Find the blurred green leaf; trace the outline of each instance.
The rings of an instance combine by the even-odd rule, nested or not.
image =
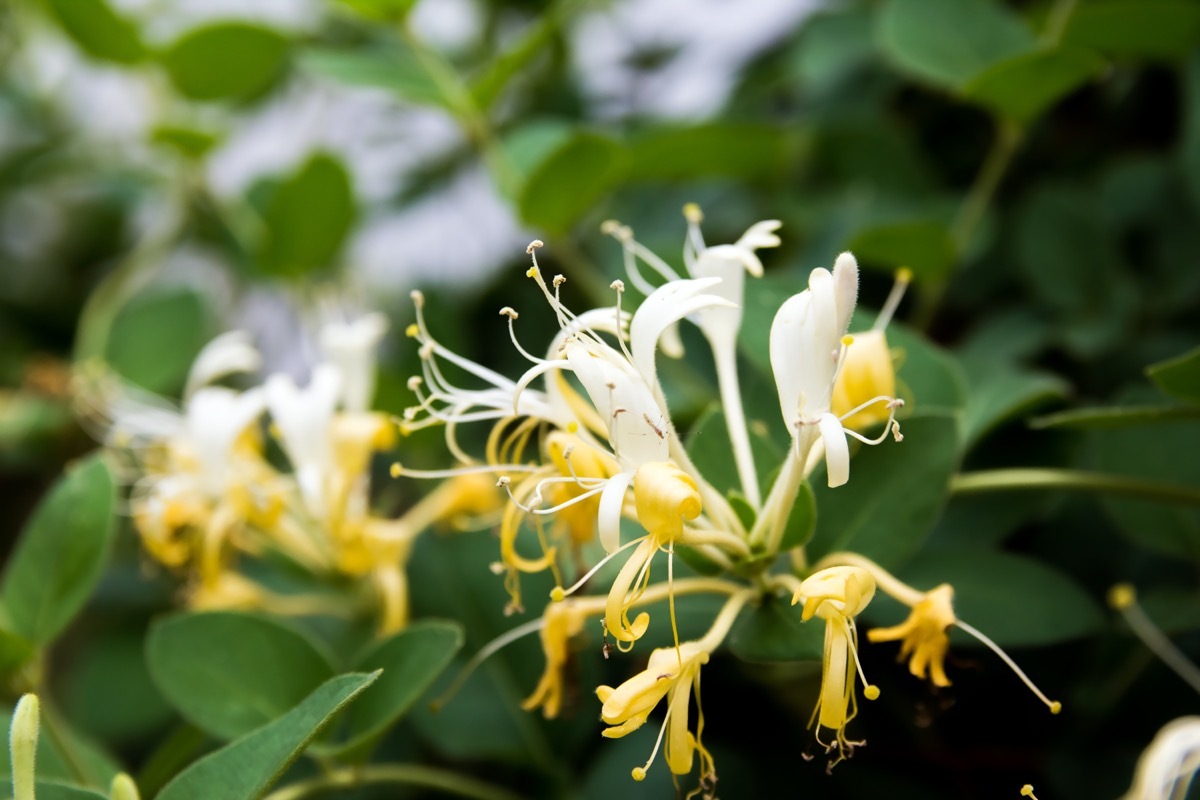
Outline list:
[[[307,49],[299,59],[301,68],[313,74],[350,86],[381,88],[393,92],[397,97],[416,103],[440,106],[444,105],[442,93],[421,64],[407,47],[397,43],[385,48],[346,50],[319,47]]]
[[[175,718],[175,713],[154,687],[146,664],[143,627],[139,624],[114,628],[108,627],[88,638],[83,648],[74,643],[71,658],[56,665],[56,688],[64,713],[80,731],[112,745],[135,745],[166,729]]]
[[[1070,388],[1061,378],[1049,373],[1028,371],[1009,364],[988,362],[971,371],[972,382],[965,414],[964,448],[969,449],[985,435],[1003,422],[1068,395]]]
[[[714,175],[724,175],[749,179],[780,174],[793,159],[790,155],[798,142],[795,136],[777,126],[751,123],[717,122],[697,126],[653,128],[639,133],[630,139],[627,175],[632,180],[678,180]]]
[[[157,393],[170,394],[181,388],[194,358],[211,337],[212,321],[203,297],[193,290],[178,287],[134,296],[115,316],[106,341],[104,358],[114,370],[130,381]]]
[[[962,88],[965,97],[1019,123],[1029,123],[1060,99],[1093,78],[1104,65],[1104,60],[1094,53],[1077,48],[1060,47],[1055,49],[1020,54],[990,66],[970,79]]]
[[[1181,400],[1193,403],[1200,402],[1200,346],[1176,357],[1150,366],[1146,369],[1147,374],[1164,393]]]
[[[1200,628],[1200,597],[1193,592],[1176,588],[1162,588],[1150,587],[1144,596],[1139,593],[1138,602],[1146,614],[1167,634],[1183,634]]]
[[[1037,560],[1004,552],[969,549],[960,551],[926,552],[899,573],[904,581],[921,590],[929,590],[942,583],[951,583],[955,592],[954,607],[957,616],[1005,647],[1038,646],[1079,638],[1095,632],[1105,623],[1104,616],[1095,600],[1068,575]],[[880,603],[873,602],[871,618],[886,616],[877,612],[892,606],[890,618],[898,622],[908,611],[900,612],[896,604],[877,593]],[[960,631],[953,634],[954,647],[984,645]]]
[[[712,403],[688,431],[686,445],[689,456],[700,473],[721,492],[742,491],[734,459],[725,416],[719,403]],[[770,474],[778,469],[786,452],[786,443],[777,442],[757,431],[752,426],[748,433],[760,486],[767,486]]]
[[[838,8],[835,13],[818,13],[804,24],[799,42],[789,56],[798,78],[814,90],[819,91],[833,88],[874,57],[876,52],[872,31],[872,15],[868,9],[859,7]]]
[[[157,800],[253,800],[260,797],[284,772],[335,714],[373,682],[379,674],[348,673],[331,678],[314,690],[291,710],[276,719],[197,761],[171,781],[157,796]]]
[[[334,745],[321,745],[321,752],[345,753],[368,744],[402,718],[444,671],[464,642],[461,626],[450,622],[428,620],[414,623],[398,633],[379,642],[357,661],[354,668],[359,671],[382,670],[379,680],[366,693],[363,700],[344,715]]]
[[[289,39],[272,29],[240,22],[220,22],[189,31],[167,48],[160,58],[176,88],[186,97],[196,100],[244,99],[265,90],[281,73],[289,48]]]
[[[1036,41],[1024,22],[1005,6],[992,0],[889,0],[880,14],[877,32],[882,49],[900,68],[916,77],[945,88],[959,89],[990,66],[1033,47]]]
[[[578,6],[583,5],[582,0],[557,0],[543,5],[521,36],[501,53],[494,54],[478,77],[472,82],[471,91],[476,107],[485,112],[492,107],[513,79],[536,58],[552,45],[564,21],[568,19]]]
[[[31,642],[8,630],[0,629],[0,677],[9,676],[13,672],[31,660],[36,653],[36,649]]]
[[[213,149],[221,141],[221,135],[215,132],[188,127],[172,125],[162,125],[155,128],[150,135],[152,141],[167,146],[188,158],[199,159]]]
[[[63,720],[55,716],[54,728],[61,740],[48,734],[39,735],[36,759],[37,774],[39,781],[67,784],[85,784],[98,787],[108,786],[120,767],[106,754],[87,740],[75,734]],[[9,747],[0,747],[0,783],[11,783],[11,753]],[[0,730],[7,731],[11,728],[13,705],[0,706]],[[41,714],[53,713],[43,706]],[[39,785],[38,799],[42,798]]]
[[[48,6],[53,16],[70,37],[89,55],[98,59],[124,64],[135,64],[146,58],[146,50],[142,42],[138,28],[133,22],[117,14],[105,0],[48,0]]]
[[[930,342],[918,333],[894,322],[888,326],[886,333],[888,343],[897,360],[897,391],[906,402],[905,413],[921,413],[964,410],[968,402],[967,380],[960,365],[952,354]],[[861,329],[857,320],[851,326],[851,332]],[[863,327],[868,327],[870,323],[864,320]]]
[[[24,530],[6,569],[3,585],[3,600],[13,631],[36,644],[45,644],[53,640],[82,608],[99,578],[106,560],[113,528],[115,493],[113,480],[102,458],[98,455],[74,464],[41,502]]]
[[[302,633],[268,617],[230,611],[177,614],[155,622],[146,639],[146,656],[153,681],[166,698],[186,719],[220,739],[234,739],[283,714],[335,673],[329,659]]]
[[[827,487],[823,469],[818,469],[812,479],[818,510],[816,532],[807,546],[810,564],[835,551],[851,550],[871,558],[889,569],[901,564],[916,551],[933,526],[948,496],[949,483],[957,465],[959,437],[957,417],[947,414],[928,414],[911,416],[901,423],[905,439],[898,443],[888,439],[879,445],[860,447],[852,454],[849,483],[833,490]]]
[[[1111,429],[1190,419],[1200,419],[1200,409],[1188,406],[1122,406],[1109,408],[1087,408],[1073,409],[1043,416],[1032,419],[1029,424],[1033,429],[1058,428],[1083,429]]]
[[[0,389],[0,463],[8,467],[26,457],[44,454],[51,440],[72,429],[74,421],[69,405],[63,400],[49,398],[28,392]]]
[[[1186,56],[1200,44],[1200,6],[1192,0],[1094,0],[1081,4],[1072,14],[1063,35],[1064,42],[1098,49],[1119,56],[1142,56],[1168,59]]]
[[[329,154],[317,153],[273,190],[263,211],[265,230],[260,252],[261,270],[270,275],[296,277],[329,265],[338,253],[355,220],[357,213],[350,175],[340,160]]]
[[[815,493],[807,481],[800,484],[793,507],[789,514],[780,546],[781,551],[803,545],[810,541],[816,530],[817,510]]]
[[[35,789],[37,800],[107,800],[107,795],[88,789],[64,783],[42,780],[37,780]]]
[[[1181,487],[1200,487],[1200,425],[1183,420],[1179,421],[1161,421],[1152,426],[1129,427],[1096,431],[1093,435],[1098,456],[1098,468],[1104,472],[1135,477]],[[1200,553],[1200,510],[1187,507],[1102,495],[1102,504],[1129,539],[1142,546],[1191,561]]]
[[[918,221],[872,225],[858,231],[847,246],[863,264],[892,268],[909,267],[918,280],[937,280],[946,276],[953,268],[956,256],[954,243],[945,225],[935,221]]]
[[[390,23],[403,21],[416,3],[416,0],[338,0],[339,3],[354,11],[362,16],[375,21]]]
[[[624,154],[616,142],[598,134],[580,131],[553,150],[532,170],[520,190],[517,205],[523,221],[552,233],[564,233],[586,213],[594,209],[600,199],[624,176]]]
[[[749,662],[762,663],[785,661],[822,661],[824,649],[824,621],[817,619],[801,622],[802,605],[791,605],[790,599],[773,596],[765,597],[761,605],[745,612],[730,637],[730,650],[735,656]]]

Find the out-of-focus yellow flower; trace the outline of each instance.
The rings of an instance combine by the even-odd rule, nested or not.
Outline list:
[[[562,673],[569,656],[569,641],[582,632],[587,615],[572,599],[549,604],[545,610],[539,634],[546,660],[543,675],[534,691],[522,704],[523,709],[532,710],[540,707],[546,718],[556,718],[561,708],[563,689],[563,677]]]
[[[936,686],[945,687],[951,684],[944,671],[944,660],[949,647],[947,631],[956,621],[953,609],[953,588],[948,584],[942,584],[929,592],[913,606],[909,617],[901,624],[888,628],[878,628],[868,631],[867,636],[870,642],[901,641],[900,659],[909,658],[909,669],[914,676],[924,679],[928,673],[929,680]]]
[[[826,621],[822,680],[819,698],[810,725],[816,722],[816,740],[830,750],[837,749],[838,755],[829,767],[852,754],[855,743],[846,738],[845,727],[858,714],[855,687],[856,673],[862,675],[857,652],[857,631],[854,618],[868,605],[875,593],[875,581],[866,569],[848,566],[835,566],[818,571],[801,583],[794,594],[792,603],[803,602],[802,620],[807,621],[815,615]],[[864,695],[869,699],[877,699],[879,689],[865,681]],[[822,727],[834,731],[834,740],[826,744],[820,739]]]

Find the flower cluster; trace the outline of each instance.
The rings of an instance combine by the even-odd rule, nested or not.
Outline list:
[[[272,374],[261,384],[240,390],[217,384],[260,371],[262,360],[245,333],[232,332],[219,336],[201,351],[189,372],[181,408],[126,384],[102,370],[91,369],[81,374],[78,395],[87,406],[84,417],[98,427],[98,435],[123,459],[122,471],[131,487],[128,512],[149,558],[183,578],[183,598],[190,609],[261,609],[283,614],[356,615],[360,596],[368,596],[382,633],[404,627],[409,616],[405,566],[414,537],[436,520],[486,513],[492,493],[467,477],[444,485],[396,520],[375,516],[369,503],[372,454],[395,445],[395,426],[387,415],[368,409],[375,389],[375,350],[388,325],[381,315],[371,314],[352,321],[327,324],[319,330],[320,359],[303,389],[285,374]],[[333,584],[346,578],[364,591],[275,592],[241,568],[247,559],[277,556]],[[279,467],[266,445],[273,438],[288,465]]]
[[[780,245],[777,220],[757,223],[733,244],[708,247],[701,236],[699,208],[688,206],[683,274],[638,242],[629,227],[612,221],[603,228],[622,245],[628,280],[645,298],[631,308],[623,279],[612,282],[612,305],[576,312],[562,299],[566,277],[544,275],[532,242],[527,276],[547,303],[559,329],[545,348],[529,349],[518,336],[518,313],[502,309],[513,345],[530,367],[512,379],[450,351],[431,332],[423,295],[413,294],[418,319],[408,332],[418,343],[423,373],[410,381],[419,402],[405,413],[405,428],[444,426],[447,447],[460,464],[434,473],[396,468],[393,474],[437,478],[459,475],[493,474],[510,497],[500,528],[500,561],[514,611],[523,610],[521,576],[548,570],[556,584],[542,617],[501,637],[487,653],[523,633],[539,631],[546,657],[546,669],[526,704],[552,718],[561,710],[569,641],[598,619],[607,657],[611,640],[620,651],[632,650],[652,626],[649,606],[666,600],[673,645],[651,651],[645,669],[618,687],[598,687],[605,737],[621,737],[642,726],[660,703],[666,708],[655,750],[632,777],[642,779],[661,746],[670,772],[684,776],[698,767],[700,793],[710,796],[717,772],[703,741],[699,675],[745,608],[780,593],[802,607],[802,620],[820,619],[825,627],[823,680],[811,726],[836,763],[854,751],[845,729],[857,712],[858,618],[879,589],[913,608],[910,619],[898,627],[868,632],[870,641],[898,640],[914,674],[946,687],[947,630],[956,625],[1002,651],[954,615],[950,585],[920,593],[857,553],[834,553],[809,568],[801,546],[785,548],[785,528],[802,484],[822,465],[830,488],[850,481],[853,440],[870,445],[901,439],[895,370],[884,330],[911,277],[905,269],[872,331],[849,334],[858,291],[858,267],[852,254],[842,253],[831,269],[813,269],[806,288],[782,303],[771,325],[769,355],[789,444],[772,486],[761,486],[739,384],[737,356],[745,283],[764,269],[756,251]],[[681,440],[660,382],[657,356],[682,353],[681,324],[696,325],[710,346],[740,491],[726,496],[695,466]],[[723,596],[723,606],[702,638],[681,642],[675,612],[676,601],[696,593]],[[721,577],[676,576],[675,555],[684,546]],[[487,425],[486,449],[470,455],[458,436],[469,422]],[[594,592],[597,575],[614,573],[601,592]],[[863,679],[868,700],[880,693]]]

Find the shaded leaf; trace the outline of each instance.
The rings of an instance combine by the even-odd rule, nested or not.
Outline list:
[[[946,88],[959,88],[992,65],[1031,48],[1034,44],[1033,35],[1019,18],[1007,8],[992,0],[889,0],[880,14],[877,32],[882,49],[900,68],[916,77]]]
[[[967,99],[989,108],[1021,124],[1030,122],[1063,97],[1093,78],[1104,65],[1104,60],[1092,52],[1076,48],[1056,48],[1017,55],[990,66],[970,79],[963,87],[963,94]]]
[[[368,49],[344,50],[329,48],[309,48],[299,58],[300,67],[310,73],[350,86],[387,89],[404,100],[431,105],[444,105],[442,93],[410,50],[397,43],[385,49]]]
[[[82,608],[99,578],[107,557],[113,526],[114,483],[101,457],[96,455],[75,464],[41,502],[24,530],[7,567],[3,584],[3,599],[13,631],[34,644],[44,644],[52,641]]]
[[[48,0],[48,6],[54,18],[73,40],[89,55],[95,58],[123,64],[133,64],[145,59],[146,53],[137,26],[131,21],[117,14],[105,0]]]
[[[266,228],[260,251],[260,268],[269,275],[297,277],[329,265],[338,253],[357,215],[350,175],[340,160],[330,154],[316,153],[295,172],[275,188],[264,208],[263,217]]]
[[[745,612],[731,635],[730,649],[733,654],[746,661],[762,663],[785,661],[821,661],[823,657],[824,637],[824,621],[817,619],[801,622],[802,605],[792,605],[789,598],[767,596],[760,605]]]
[[[1193,403],[1200,402],[1200,346],[1179,356],[1150,366],[1146,369],[1147,374],[1163,392],[1178,399]]]
[[[302,633],[269,617],[229,611],[177,614],[155,622],[146,640],[146,655],[152,678],[164,697],[187,719],[218,738],[233,739],[283,714],[335,673],[328,658]]]
[[[176,288],[157,292],[138,295],[123,307],[114,319],[105,344],[105,359],[116,371],[127,379],[149,390],[164,394],[176,391],[182,386],[194,358],[211,336],[211,319],[203,298],[197,292],[184,288]]]
[[[1112,429],[1176,421],[1183,419],[1200,419],[1200,409],[1188,406],[1123,406],[1110,408],[1083,408],[1064,411],[1035,418],[1030,421],[1030,427],[1035,429],[1056,428],[1089,429]]]
[[[240,22],[221,22],[189,31],[168,47],[161,57],[163,65],[178,91],[192,100],[240,99],[254,95],[266,89],[281,73],[289,47],[288,39],[272,29]]]
[[[1184,57],[1200,43],[1200,6],[1190,0],[1094,0],[1079,6],[1072,14],[1063,35],[1064,42],[1098,49],[1119,56],[1142,56],[1158,58]]]
[[[1006,421],[1052,401],[1065,398],[1070,390],[1065,381],[1053,374],[1023,370],[1012,365],[990,363],[980,365],[972,375],[972,384],[964,417],[964,448],[968,449],[994,428]]]
[[[624,175],[624,154],[618,145],[609,138],[589,132],[578,132],[547,155],[530,173],[518,193],[518,208],[522,219],[527,223],[554,233],[565,232],[586,213],[594,208],[599,201]]]
[[[322,684],[287,713],[196,762],[170,782],[157,796],[158,800],[254,800],[275,782],[335,714],[379,677],[379,673],[368,674],[350,673],[334,677]]]
[[[955,260],[955,247],[949,232],[943,224],[933,221],[917,221],[875,225],[859,230],[847,246],[863,263],[891,268],[909,267],[918,279],[933,280],[942,278],[951,271]]]

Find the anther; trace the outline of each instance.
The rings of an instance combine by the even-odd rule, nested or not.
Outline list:
[[[1020,794],[1025,797],[1031,798],[1031,800],[1037,800],[1036,796],[1034,793],[1034,789],[1031,784],[1026,784],[1020,789]]]
[[[535,239],[527,246],[526,253],[532,255],[535,249],[539,248],[544,246],[544,244],[540,239]]]
[[[561,274],[556,274],[553,278],[552,282],[552,286],[556,289],[566,282],[566,277]]]
[[[646,776],[646,770],[642,767],[639,766],[632,769],[631,774],[633,780],[640,782],[644,780]]]
[[[864,697],[869,700],[876,700],[881,694],[880,690],[877,685],[869,684],[864,687]]]
[[[423,382],[423,377],[415,375],[409,378],[406,382],[407,388],[411,391],[417,391]]]
[[[620,226],[620,223],[616,220],[610,219],[602,222],[600,226],[600,232],[605,235],[613,235]]]
[[[499,310],[499,315],[507,317],[510,319],[514,320],[518,319],[519,315],[511,306],[506,306]]]
[[[698,224],[703,221],[703,213],[699,205],[694,202],[688,202],[683,207],[683,215],[689,223]]]
[[[423,306],[425,299],[423,292],[415,289],[410,292],[410,297],[414,304],[419,307]]]
[[[566,597],[564,588],[560,586],[555,586],[550,593],[551,602],[562,602]]]
[[[1124,610],[1130,608],[1136,601],[1136,589],[1130,584],[1126,583],[1122,583],[1114,586],[1110,589],[1107,596],[1108,603],[1114,610]]]
[[[398,462],[393,462],[389,469],[389,473],[392,478],[399,478],[403,471],[402,465]]]
[[[489,569],[493,574],[498,575],[503,574],[507,569],[503,563],[497,561],[489,563]]]
[[[508,476],[500,476],[497,481],[496,486],[499,487],[506,487],[510,486],[511,482],[511,478]]]
[[[619,279],[615,279],[610,285],[610,288],[618,292],[619,293],[623,293],[625,290],[625,285],[623,281]]]
[[[913,271],[907,267],[902,267],[897,270],[895,277],[896,283],[907,284],[913,280]]]
[[[849,346],[853,344],[854,340],[854,336],[847,333],[841,337],[841,343],[845,346]]]
[[[410,338],[414,338],[418,337],[419,333],[419,326],[415,323],[410,323],[405,329],[405,335]]]

